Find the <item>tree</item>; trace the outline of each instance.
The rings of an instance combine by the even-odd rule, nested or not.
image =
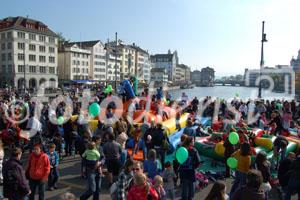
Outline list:
[[[58,49],[62,49],[63,45],[66,43],[70,42],[70,40],[65,38],[63,35],[63,33],[59,32],[56,33],[58,37]]]

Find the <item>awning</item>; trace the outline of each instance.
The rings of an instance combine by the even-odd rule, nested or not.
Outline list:
[[[72,81],[78,84],[93,84],[94,81],[90,80],[74,80]]]

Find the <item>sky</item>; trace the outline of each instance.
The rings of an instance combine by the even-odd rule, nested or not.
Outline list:
[[[194,70],[209,66],[214,68],[217,76],[223,76],[239,74],[243,74],[246,67],[252,69],[259,69],[261,41],[262,21],[265,21],[265,31],[268,41],[265,45],[265,65],[272,67],[278,64],[288,65],[292,57],[297,55],[300,45],[300,0],[294,0],[162,0],[21,0],[1,0],[0,18],[11,16],[24,16],[44,22],[51,30],[62,33],[68,39],[72,41],[89,40],[99,40],[106,42],[108,38],[113,41],[115,32],[118,32],[118,37],[127,44],[134,43],[153,54],[177,50],[180,63],[188,65]]]

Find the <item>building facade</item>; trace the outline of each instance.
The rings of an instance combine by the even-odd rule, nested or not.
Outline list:
[[[176,79],[176,67],[178,64],[178,58],[177,51],[174,51],[174,53],[171,53],[170,49],[167,54],[158,54],[152,55],[150,59],[153,64],[154,62],[154,67],[157,68],[162,68],[167,70],[168,76],[168,81],[175,81]]]
[[[167,69],[161,68],[152,68],[151,71],[151,83],[152,81],[156,84],[162,84],[168,82],[168,74]]]
[[[106,53],[105,46],[100,40],[96,40],[94,41],[90,41],[76,42],[77,46],[81,47],[83,49],[91,51],[90,60],[89,78],[94,81],[98,81],[102,82],[106,81]]]
[[[293,70],[290,66],[286,65],[277,65],[274,67],[265,67],[261,70],[257,69],[245,69],[245,86],[252,87],[258,87],[259,85],[260,79],[260,75],[262,76],[261,79],[261,84],[262,88],[268,88],[272,85],[274,86],[273,91],[276,92],[285,92],[292,93],[294,89],[295,85],[293,80],[295,75]]]
[[[151,69],[150,56],[148,52],[133,44],[132,47],[133,48],[135,49],[135,69],[136,69],[135,73],[139,80],[141,80],[148,83],[150,82],[150,71]]]
[[[215,72],[213,68],[209,67],[206,67],[201,69],[201,85],[204,86],[210,86],[208,87],[214,86],[215,74]]]
[[[39,21],[22,17],[9,17],[0,20],[0,57],[1,55],[0,64],[0,87],[12,86],[21,89],[25,87],[31,89],[38,89],[38,86],[46,81],[52,81],[51,87],[57,87],[58,80],[57,73],[58,58],[57,54],[58,38],[56,34],[48,28],[48,26]]]
[[[175,82],[180,83],[186,83],[191,81],[190,72],[190,67],[187,67],[189,66],[183,64],[179,64],[179,66],[178,64],[175,70]]]
[[[90,77],[91,61],[91,51],[86,49],[80,48],[77,43],[67,43],[65,44],[64,44],[62,49],[59,50],[58,57],[58,70],[59,80],[64,81],[75,80],[73,81],[80,80],[89,80],[93,77]]]
[[[199,83],[201,80],[201,71],[197,70],[194,70],[191,74],[190,76],[191,78],[192,83]]]
[[[295,73],[295,91],[297,98],[300,96],[300,49],[298,52],[297,58],[295,58],[293,57],[290,62],[290,65],[293,69]]]

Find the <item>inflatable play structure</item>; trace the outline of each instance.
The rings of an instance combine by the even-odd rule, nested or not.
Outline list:
[[[223,161],[225,159],[224,156],[225,149],[223,145],[223,141],[216,143],[212,143],[214,142],[210,141],[211,136],[206,137],[198,138],[197,137],[197,141],[195,143],[195,147],[201,155],[212,158],[214,159]],[[260,151],[264,151],[268,154],[268,159],[271,159],[273,156],[273,143],[276,138],[275,136],[271,136],[263,135],[264,131],[259,129],[253,131],[256,136],[255,141],[254,139],[255,144],[254,148],[255,154],[259,153]],[[287,147],[286,154],[296,151],[298,147],[299,143],[299,139],[295,141],[297,141],[297,143],[292,140],[289,139],[291,138],[286,137],[289,142]],[[254,155],[253,154],[252,159],[254,159]]]

